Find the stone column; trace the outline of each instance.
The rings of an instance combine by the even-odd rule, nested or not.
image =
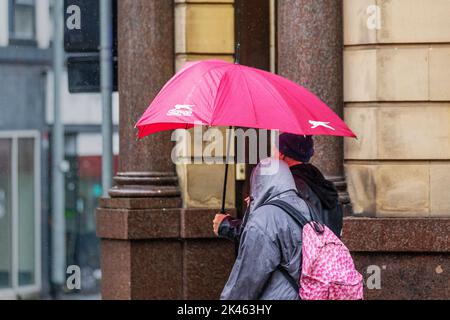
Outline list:
[[[319,97],[339,115],[343,118],[343,41],[342,0],[284,0],[278,2],[278,70],[279,74],[292,80],[308,89]],[[343,163],[343,139],[334,137],[315,137],[316,153],[313,161],[329,179],[335,183],[340,193],[340,199],[346,209],[347,214],[351,212],[344,174]]]
[[[135,124],[155,96],[165,83],[174,73],[174,1],[122,0],[118,3],[120,123],[120,136],[119,173],[115,179],[116,185],[110,192],[111,199],[102,199],[97,214],[97,233],[101,240],[102,299],[211,299],[218,298],[229,271],[233,258],[233,245],[214,238],[211,230],[214,213],[210,210],[183,210],[175,167],[171,160],[171,132],[156,134],[139,141],[136,140]]]
[[[178,190],[174,185],[177,179],[174,167],[170,158],[172,146],[170,142],[171,132],[166,132],[153,135],[139,141],[136,138],[135,124],[158,92],[174,73],[174,40],[173,10],[171,1],[119,1],[118,39],[119,43],[119,65],[120,109],[120,146],[119,173],[116,179],[118,186],[111,190],[111,197],[129,197],[154,196],[158,194],[162,196],[179,196]]]

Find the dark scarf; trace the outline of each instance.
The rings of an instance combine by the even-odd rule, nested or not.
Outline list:
[[[312,190],[318,197],[321,201],[322,205],[325,209],[331,209],[335,208],[338,203],[338,193],[334,185],[331,181],[326,180],[322,173],[314,165],[310,164],[300,164],[290,168],[294,178],[298,177],[304,181]]]

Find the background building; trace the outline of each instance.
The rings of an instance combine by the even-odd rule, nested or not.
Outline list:
[[[52,5],[50,0],[0,0],[0,149],[0,298],[8,298],[37,296],[48,297],[51,292],[50,265],[51,196],[51,144],[53,104],[52,47]],[[94,214],[98,198],[102,195],[101,184],[101,107],[99,94],[68,94],[67,73],[62,80],[63,96],[62,111],[66,140],[65,155],[71,167],[66,175],[66,237],[67,265],[80,265],[83,276],[82,293],[94,293],[99,291],[99,247],[95,232]],[[117,125],[118,102],[115,95],[115,124]]]

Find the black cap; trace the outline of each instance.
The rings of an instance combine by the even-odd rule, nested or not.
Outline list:
[[[298,135],[287,133],[282,133],[279,138],[278,150],[284,155],[299,162],[308,163],[314,154],[314,142],[312,136],[308,136]]]

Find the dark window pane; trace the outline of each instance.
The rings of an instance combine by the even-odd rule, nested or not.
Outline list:
[[[18,148],[18,212],[18,245],[19,285],[21,286],[35,284],[35,261],[36,257],[35,246],[35,195],[35,184],[34,145],[34,139],[19,139]]]
[[[11,157],[12,143],[10,139],[0,139],[0,288],[10,288],[12,285],[12,172]]]
[[[35,9],[33,0],[14,0],[13,2],[12,31],[11,29],[13,39],[26,40],[35,40]]]

